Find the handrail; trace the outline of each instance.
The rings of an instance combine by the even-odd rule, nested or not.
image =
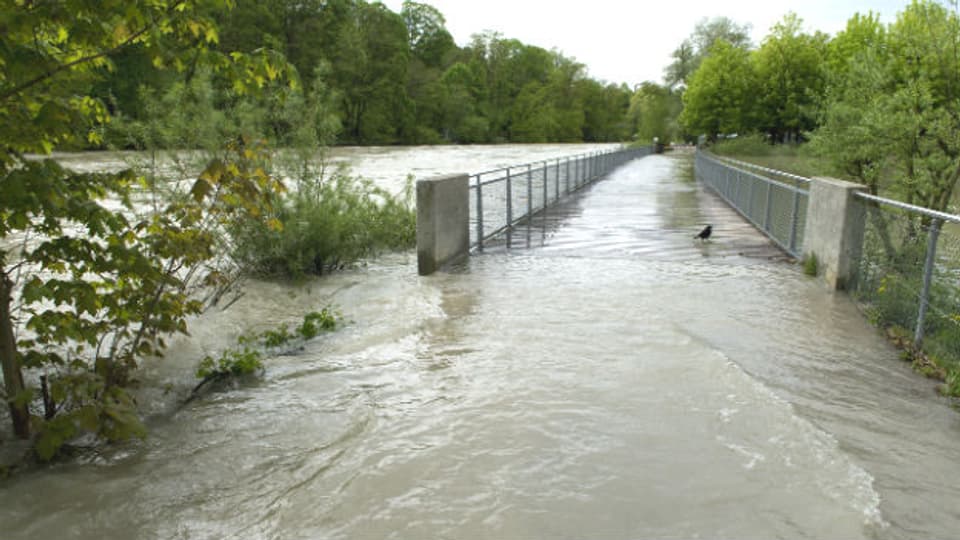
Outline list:
[[[855,192],[854,195],[859,198],[900,209],[920,214],[929,217],[955,223],[960,223],[960,216],[918,206],[891,199],[881,197],[864,192]]]
[[[733,164],[747,168],[762,171],[771,174],[788,178],[807,184],[811,182],[810,178],[783,171],[778,170],[731,158],[714,154],[709,152],[701,151],[706,158],[723,163],[724,162]]]

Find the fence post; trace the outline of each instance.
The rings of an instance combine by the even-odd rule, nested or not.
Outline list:
[[[527,207],[526,218],[529,225],[529,223],[533,213],[533,196],[532,173],[532,164],[527,164]]]
[[[560,186],[560,159],[557,157],[555,167],[555,186],[556,200],[559,200],[561,195]]]
[[[477,224],[476,228],[477,232],[477,246],[479,251],[483,251],[484,232],[483,215],[482,183],[481,176],[477,174],[476,179],[477,182],[476,187],[476,197],[477,219]]]
[[[543,221],[544,229],[546,226],[547,213],[548,201],[548,165],[547,161],[544,161],[543,170],[543,206],[542,204]]]
[[[824,276],[827,286],[832,290],[845,289],[852,277],[862,248],[864,225],[864,206],[855,199],[856,192],[864,190],[866,186],[829,178],[816,177],[811,180],[808,202],[804,246],[804,256],[815,256],[818,263],[818,273]],[[794,213],[793,220],[796,221],[799,193],[794,191]],[[796,224],[791,231],[791,247],[795,242]]]
[[[764,226],[764,230],[770,234],[771,207],[772,205],[772,183],[766,183],[767,188],[765,205]]]
[[[549,196],[548,193],[548,163],[544,160],[543,171],[543,210],[547,209]]]
[[[512,176],[510,166],[506,170],[506,236],[507,247],[510,248],[512,243],[513,208],[512,202],[513,198],[512,193]]]
[[[793,193],[793,197],[791,213],[791,226],[789,243],[790,251],[795,254],[797,250],[796,242],[799,217],[799,201],[800,195],[798,186],[794,185],[795,189]],[[808,215],[809,213],[809,207],[808,209]]]
[[[468,255],[470,246],[469,221],[469,174],[460,174],[417,181],[416,189],[417,225],[416,229],[418,264],[418,274],[428,275],[433,273],[445,264],[456,260]]]
[[[929,233],[924,270],[923,281],[917,320],[915,329],[914,340],[915,346],[920,347],[923,340],[925,319],[928,307],[930,290],[936,258],[936,251],[942,220],[934,218],[931,223]]]

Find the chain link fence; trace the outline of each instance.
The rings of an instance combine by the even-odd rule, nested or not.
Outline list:
[[[579,189],[629,161],[652,153],[652,149],[647,147],[599,152],[515,166],[470,175],[471,223],[471,250],[482,250],[485,244],[497,237],[504,236],[508,247],[512,244],[512,230],[515,225],[526,221],[567,195]]]
[[[940,360],[956,366],[960,359],[960,216],[947,214],[860,193],[856,196],[865,217],[864,239],[850,291],[861,303],[870,319],[881,326],[901,329],[906,338],[912,339],[913,345]]]
[[[801,259],[810,179],[732,159],[719,157],[699,150],[695,158],[695,173],[697,180],[709,187],[752,224],[793,257]]]
[[[859,192],[855,194],[860,214],[864,217],[864,232],[853,275],[847,285],[848,292],[858,301],[872,323],[892,330],[898,339],[934,358],[931,369],[945,369],[948,383],[960,373],[960,217]],[[699,151],[695,159],[696,177],[792,256],[802,258],[810,179]],[[960,378],[953,383],[960,389]]]

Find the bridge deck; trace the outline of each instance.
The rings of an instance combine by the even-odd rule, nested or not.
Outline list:
[[[793,260],[715,195],[696,183],[692,178],[688,152],[671,155],[653,156],[632,162],[612,173],[606,178],[588,186],[533,218],[529,223],[520,223],[512,232],[486,244],[485,250],[536,248],[547,254],[590,257],[637,257],[662,260],[684,260],[705,257],[742,261]],[[693,238],[707,224],[713,225],[713,235],[706,243]],[[672,169],[674,174],[663,174],[664,169]]]

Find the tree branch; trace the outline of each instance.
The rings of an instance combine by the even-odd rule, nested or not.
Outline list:
[[[26,90],[51,78],[61,72],[65,71],[82,64],[91,62],[117,52],[130,45],[152,28],[153,24],[148,24],[127,38],[113,47],[78,59],[68,63],[59,65],[32,79],[1,94],[0,95],[0,101],[6,101],[12,97]],[[183,4],[186,0],[179,0],[168,8],[168,13],[174,12],[179,5]]]

